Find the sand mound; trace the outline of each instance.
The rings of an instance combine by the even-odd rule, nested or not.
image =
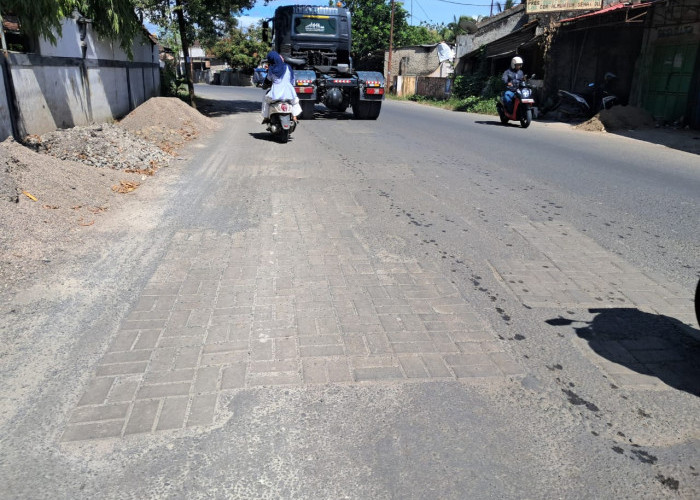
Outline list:
[[[649,113],[641,108],[630,106],[616,106],[607,110],[603,110],[589,120],[577,126],[580,129],[590,131],[603,131],[632,130],[648,128],[653,128],[655,125],[653,118]]]
[[[0,144],[0,170],[7,193],[0,200],[0,283],[22,279],[48,263],[65,256],[65,249],[88,236],[93,227],[99,225],[99,218],[112,207],[123,202],[127,196],[113,191],[113,186],[121,187],[121,182],[143,182],[142,176],[106,168],[99,168],[72,161],[61,160],[45,154],[38,153],[9,139]]]
[[[218,125],[211,119],[203,115],[179,99],[170,97],[154,97],[145,102],[120,121],[119,125],[129,130],[136,135],[157,145],[166,152],[173,154],[186,142],[197,137],[201,131],[212,131],[218,129]]]

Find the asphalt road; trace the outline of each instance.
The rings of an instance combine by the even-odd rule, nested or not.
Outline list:
[[[272,143],[257,114],[262,90],[197,86],[205,110],[225,125],[214,137],[192,144],[184,158],[159,174],[163,183],[138,190],[134,207],[67,268],[55,269],[41,284],[17,291],[1,320],[3,336],[12,335],[12,345],[2,358],[3,400],[0,424],[0,478],[6,498],[565,498],[697,498],[700,494],[700,380],[697,362],[700,335],[690,299],[700,270],[700,170],[696,156],[625,138],[580,132],[558,124],[534,122],[528,130],[500,125],[494,117],[449,112],[404,102],[386,102],[377,121],[356,121],[318,106],[316,120],[302,122],[288,144]],[[264,278],[291,283],[293,339],[300,371],[284,383],[255,384],[249,372],[242,386],[227,391],[225,370],[214,393],[217,411],[210,424],[159,431],[155,420],[147,431],[130,433],[131,420],[116,437],[66,436],[66,429],[89,429],[75,417],[86,413],[83,401],[128,322],[137,317],[155,285],[183,271],[217,272],[217,301],[228,284],[225,273],[237,266],[257,269],[256,300],[262,297]],[[340,383],[315,383],[301,331],[305,299],[324,317],[321,280],[331,291],[335,321],[344,349],[311,361],[349,367],[350,378]],[[358,316],[369,318],[363,344],[351,343],[340,298],[351,301]],[[435,332],[433,318],[457,315],[465,331]],[[315,277],[314,266],[331,269],[330,257],[339,258],[343,281]],[[373,358],[377,330],[388,337],[392,352]],[[447,376],[436,376],[428,361],[440,359]],[[165,397],[155,418],[163,420],[170,400]],[[270,328],[259,342],[279,344]],[[278,302],[256,303],[255,315]],[[213,336],[215,315],[203,327]],[[290,276],[281,273],[287,264],[298,271]],[[258,356],[252,335],[248,356]],[[128,403],[131,416],[142,398]],[[196,409],[196,394],[190,393],[189,408]],[[415,341],[418,330],[431,342]],[[385,365],[360,365],[370,358]]]

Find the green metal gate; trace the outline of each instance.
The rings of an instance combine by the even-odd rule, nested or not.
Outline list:
[[[656,45],[654,52],[651,76],[644,106],[656,119],[672,122],[686,115],[694,70],[697,58],[698,44],[694,43]]]

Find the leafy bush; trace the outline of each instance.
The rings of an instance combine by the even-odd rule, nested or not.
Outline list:
[[[497,114],[495,98],[484,98],[476,96],[471,96],[461,100],[455,107],[455,110],[460,111],[484,114],[495,115]]]
[[[455,97],[459,99],[464,99],[472,96],[476,96],[480,95],[486,78],[482,75],[477,73],[478,74],[466,75],[461,75],[456,77],[453,85],[452,94]]]
[[[166,61],[164,66],[161,70],[161,92],[164,97],[176,97],[183,92],[183,86],[184,88],[184,94],[188,96],[188,92],[185,78],[178,77],[176,73],[175,64],[171,61]]]
[[[496,76],[492,76],[485,81],[481,96],[485,98],[494,98],[498,96],[501,92],[505,90],[505,86],[501,77]]]

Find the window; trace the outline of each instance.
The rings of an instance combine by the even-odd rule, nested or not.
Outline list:
[[[295,17],[294,22],[294,33],[299,35],[335,35],[337,32],[337,22],[336,18],[325,16],[314,16],[310,15],[306,16]]]
[[[29,38],[21,32],[21,28],[18,17],[10,14],[5,14],[2,18],[2,29],[8,51],[15,52],[21,52],[25,53],[31,51],[31,44]]]

